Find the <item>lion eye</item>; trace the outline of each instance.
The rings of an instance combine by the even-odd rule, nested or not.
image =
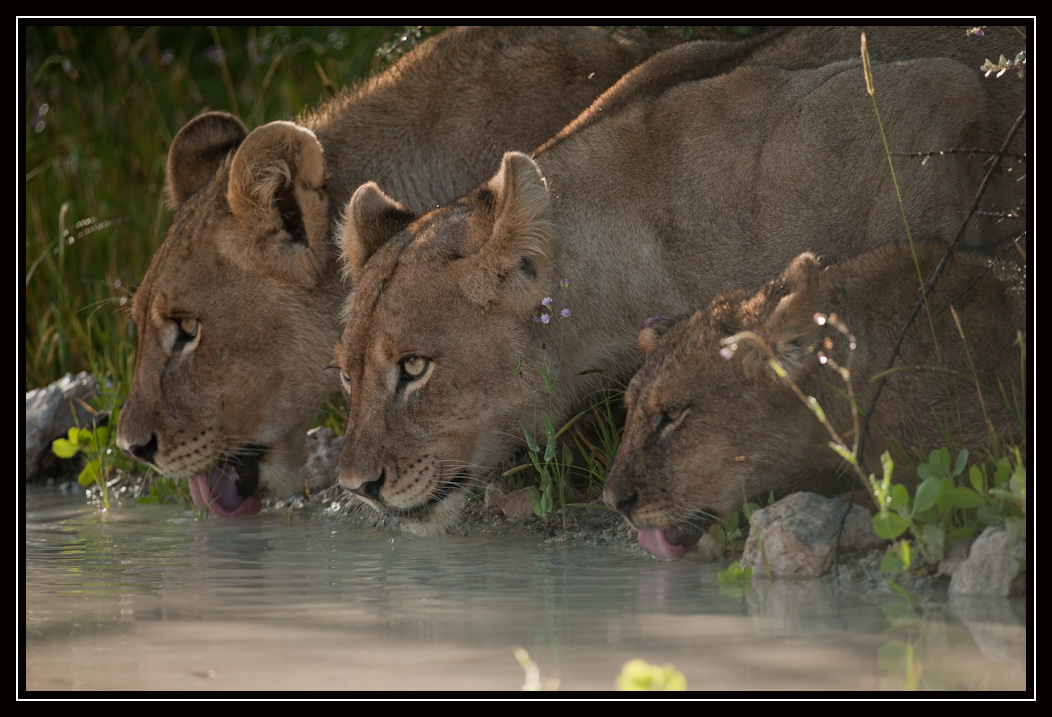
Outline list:
[[[662,439],[673,431],[683,419],[690,411],[690,407],[674,406],[665,407],[659,416],[656,427],[656,431]]]
[[[197,319],[187,318],[175,319],[177,330],[173,350],[180,351],[188,347],[193,347],[199,339],[200,333],[200,323]]]
[[[402,359],[400,363],[403,381],[412,381],[422,376],[430,365],[430,359],[421,356],[413,355],[409,355]]]
[[[345,371],[341,370],[340,375],[341,382],[345,388],[349,390],[351,381],[349,374]]]
[[[186,341],[192,340],[196,337],[199,330],[199,321],[195,319],[188,319],[184,318],[179,320],[179,329]]]

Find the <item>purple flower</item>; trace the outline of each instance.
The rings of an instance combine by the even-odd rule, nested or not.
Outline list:
[[[550,297],[545,297],[540,303],[542,304],[541,305],[546,307],[551,305],[550,304],[552,303],[553,299]]]
[[[571,314],[571,313],[570,309],[566,308],[565,308],[561,310],[560,314],[562,318],[568,318]]]
[[[568,278],[565,278],[561,280],[560,284],[561,288],[566,289],[569,287],[570,281]]]
[[[545,324],[549,323],[550,319],[550,314],[544,313],[545,314],[541,314],[541,315],[538,319],[541,323]]]

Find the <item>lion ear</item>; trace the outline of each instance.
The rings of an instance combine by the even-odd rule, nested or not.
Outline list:
[[[519,152],[507,152],[503,157],[498,172],[477,191],[478,202],[492,206],[492,225],[472,234],[465,248],[465,269],[460,282],[469,297],[481,305],[493,302],[510,305],[513,310],[528,310],[539,302],[550,288],[554,241],[550,199],[546,182],[537,164],[528,156]]]
[[[230,152],[234,151],[246,137],[247,131],[242,122],[232,115],[222,112],[207,112],[193,119],[181,128],[174,138],[168,154],[167,163],[168,189],[170,203],[176,209],[212,180]]]
[[[290,122],[275,121],[262,126],[249,133],[235,153],[231,165],[226,198],[232,213],[252,240],[230,249],[239,253],[250,252],[252,263],[262,260],[271,272],[309,283],[315,279],[325,265],[329,250],[328,198],[324,188],[325,172],[322,146],[312,131]]]
[[[370,181],[359,187],[348,202],[337,236],[340,247],[345,276],[357,285],[365,264],[378,248],[404,229],[417,218],[415,214],[383,192],[376,183]]]
[[[780,361],[787,370],[792,371],[803,364],[803,360],[811,353],[821,334],[814,320],[815,313],[820,311],[822,302],[821,271],[818,259],[812,253],[803,253],[794,258],[779,279],[765,287],[767,297],[760,317],[761,335],[766,339]]]
[[[648,318],[644,321],[643,326],[639,334],[637,343],[639,348],[645,356],[649,356],[657,346],[660,340],[678,321],[674,318],[662,316]]]

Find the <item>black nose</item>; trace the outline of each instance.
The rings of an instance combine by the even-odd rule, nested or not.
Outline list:
[[[144,444],[138,444],[130,446],[127,451],[131,456],[139,460],[155,466],[155,458],[158,445],[157,439],[155,434],[151,434],[150,440]]]
[[[386,480],[386,473],[385,469],[381,469],[380,475],[376,480],[365,482],[361,485],[348,491],[371,500],[381,503],[380,494],[382,488]]]
[[[638,497],[638,492],[633,491],[629,496],[621,497],[615,493],[609,496],[606,500],[606,504],[621,514],[627,519],[631,520],[631,515],[636,505]]]

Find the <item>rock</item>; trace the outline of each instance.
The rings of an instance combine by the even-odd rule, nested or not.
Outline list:
[[[1005,597],[1017,597],[1023,595],[1026,585],[1026,544],[1020,537],[1002,527],[989,526],[973,543],[967,558],[954,568],[950,582],[949,591],[951,595],[983,595]]]
[[[338,435],[331,429],[324,427],[316,427],[309,431],[306,438],[307,459],[300,473],[302,484],[307,490],[308,494],[312,494],[322,491],[335,485],[338,474],[338,463],[339,455],[342,444],[342,436]]]
[[[751,517],[750,534],[746,541],[741,561],[742,566],[751,566],[756,574],[768,574],[782,576],[821,576],[832,567],[834,542],[846,506],[844,502],[808,492],[796,492],[767,508],[756,510]],[[840,553],[871,549],[884,543],[873,531],[871,515],[859,505],[852,505],[840,541]]]
[[[492,484],[487,487],[485,495],[485,507],[490,508],[495,508],[500,510],[509,518],[513,520],[524,520],[534,515],[532,499],[530,495],[533,488],[525,488],[508,493],[504,493],[498,486]]]
[[[98,413],[87,407],[86,402],[98,393],[98,384],[90,374],[83,372],[76,375],[68,374],[47,387],[34,389],[26,393],[26,482],[37,482],[50,478],[68,478],[64,474],[71,471],[74,480],[79,469],[69,464],[79,466],[81,462],[79,456],[62,463],[51,451],[52,442],[57,438],[66,437],[70,428],[76,426],[91,427],[99,417]],[[45,464],[45,470],[40,469]]]
[[[1026,600],[980,595],[968,595],[950,592],[948,604],[951,613],[965,625],[982,652],[994,661],[1022,661],[1026,659],[1027,630]]]

